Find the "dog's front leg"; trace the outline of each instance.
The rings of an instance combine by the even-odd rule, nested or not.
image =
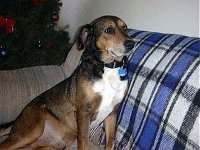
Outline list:
[[[113,150],[114,148],[114,143],[116,128],[116,121],[117,115],[115,111],[113,111],[104,121],[105,130],[106,136],[106,150]]]
[[[77,138],[78,150],[89,150],[89,128],[90,120],[88,112],[84,112],[84,110],[80,109],[77,113],[77,121],[78,133]]]

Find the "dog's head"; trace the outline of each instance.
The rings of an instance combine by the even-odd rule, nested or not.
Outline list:
[[[93,21],[89,24],[87,24],[81,27],[78,33],[77,42],[78,49],[83,49],[85,48],[86,53],[90,55],[95,55],[97,59],[105,63],[110,63],[116,60],[119,61],[123,58],[122,57],[130,53],[130,52],[133,48],[135,44],[133,40],[127,35],[127,26],[123,20],[115,16],[105,16],[98,18]]]

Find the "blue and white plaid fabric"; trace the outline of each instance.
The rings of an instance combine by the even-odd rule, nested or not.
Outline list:
[[[200,71],[200,39],[172,34],[166,34],[133,30],[129,30],[129,33],[133,39],[137,42],[134,52],[130,58],[128,69],[129,71],[129,89],[124,101],[120,108],[120,112],[118,116],[118,123],[115,150],[130,150],[134,149],[139,150],[181,150],[185,149],[194,150],[200,149],[200,83],[200,79],[199,75]],[[98,138],[102,143],[105,139],[105,134],[102,134]],[[103,127],[99,129],[103,133]]]

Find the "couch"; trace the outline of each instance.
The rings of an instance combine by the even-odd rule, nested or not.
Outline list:
[[[133,53],[129,58],[128,72],[129,84],[129,88],[124,100],[119,109],[115,145],[115,149],[120,150],[128,150],[132,149],[143,150],[173,150],[171,149],[180,150],[186,149],[195,150],[200,149],[200,85],[199,71],[200,67],[200,38],[190,37],[180,35],[151,32],[129,29],[129,35],[137,42]],[[105,140],[105,135],[102,123],[100,126],[92,130],[90,136],[94,143],[99,144],[104,144]]]

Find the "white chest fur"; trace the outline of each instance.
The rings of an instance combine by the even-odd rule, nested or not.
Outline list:
[[[113,110],[116,105],[117,104],[121,102],[124,96],[126,88],[127,88],[128,81],[126,80],[120,80],[120,75],[119,77],[118,72],[119,68],[115,68],[113,69],[105,67],[104,68],[104,73],[102,79],[96,81],[93,86],[93,90],[98,93],[102,96],[102,99],[99,107],[97,111],[98,113],[96,119],[92,122],[90,127],[92,128],[100,124]]]

